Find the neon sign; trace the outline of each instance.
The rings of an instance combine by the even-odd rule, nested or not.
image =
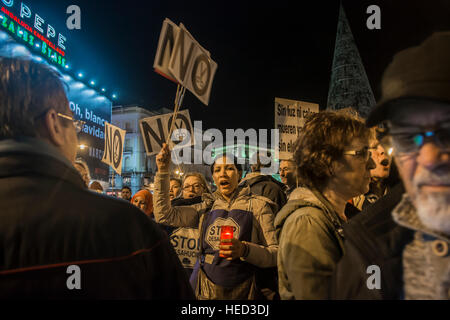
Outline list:
[[[31,18],[32,13],[29,7],[22,2],[20,6],[20,18],[8,9],[12,7],[15,2],[12,0],[1,0],[5,6],[2,6],[0,10],[0,30],[3,29],[24,44],[36,50],[49,61],[54,64],[63,68],[69,68],[65,56],[65,43],[66,39],[62,34],[58,33],[58,40],[56,45],[49,39],[56,38],[56,30],[49,24],[47,25],[46,32],[46,36],[43,35],[44,31],[44,22],[46,21],[37,14],[34,15],[34,19]],[[34,22],[33,29],[29,24],[25,22],[24,18],[33,20]]]

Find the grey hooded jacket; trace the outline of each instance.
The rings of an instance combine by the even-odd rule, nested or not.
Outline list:
[[[318,191],[305,188],[297,188],[292,193],[288,202],[276,216],[275,225],[279,242],[278,261],[279,291],[281,299],[288,300],[311,299],[328,299],[330,295],[331,276],[336,265],[343,254],[344,249],[342,226],[344,222],[333,209],[331,205]]]

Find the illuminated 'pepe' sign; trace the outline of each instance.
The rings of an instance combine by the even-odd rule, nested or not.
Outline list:
[[[20,18],[7,9],[13,7],[14,3],[14,0],[0,0],[6,6],[2,6],[0,14],[0,28],[4,29],[15,37],[20,39],[27,45],[39,50],[40,53],[51,62],[62,67],[68,68],[65,56],[65,44],[66,38],[60,33],[58,33],[57,46],[49,39],[56,38],[56,30],[49,24],[47,24],[46,32],[44,32],[44,26],[45,20],[36,13],[34,15],[34,19],[30,18],[32,17],[32,12],[30,8],[22,2],[20,5]],[[26,23],[24,19],[32,19],[33,25],[33,29]]]

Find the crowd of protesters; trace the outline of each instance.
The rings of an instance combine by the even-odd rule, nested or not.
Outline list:
[[[171,151],[165,143],[156,158],[157,170],[153,190],[141,189],[133,195],[129,186],[122,187],[119,198],[104,195],[100,182],[91,181],[86,163],[76,157],[79,125],[72,115],[62,81],[53,69],[34,61],[17,58],[0,58],[0,242],[0,298],[68,298],[254,300],[345,299],[450,299],[450,31],[432,34],[419,46],[407,49],[394,56],[382,79],[382,97],[366,120],[348,109],[335,111],[324,110],[309,116],[299,134],[292,158],[280,160],[279,173],[282,182],[261,173],[261,168],[268,162],[263,153],[255,153],[250,173],[243,177],[243,167],[232,154],[218,154],[210,168],[216,191],[212,191],[203,175],[195,172],[186,173],[181,179],[171,177]],[[66,268],[74,264],[82,269],[82,290],[68,290]],[[220,236],[226,225],[231,227],[232,237],[225,240]],[[380,273],[371,280],[369,269]]]

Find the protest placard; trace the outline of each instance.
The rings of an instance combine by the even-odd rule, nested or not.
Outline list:
[[[217,63],[212,60],[209,52],[200,45],[182,24],[176,26],[173,22],[166,18],[163,23],[161,31],[154,63],[155,71],[184,87],[194,94],[203,104],[208,105],[213,81],[217,67]]]
[[[123,154],[123,150],[124,142],[126,131],[109,123],[105,121],[105,143],[102,161],[103,162],[111,166],[115,170],[117,174],[121,175]]]
[[[280,98],[275,98],[275,129],[279,129],[279,159],[284,160],[292,158],[294,145],[299,133],[305,122],[305,118],[311,113],[315,113],[319,112],[319,105],[314,103]]]
[[[172,121],[173,113],[160,115],[139,120],[139,124],[143,140],[147,155],[152,155],[157,154],[161,149],[164,142],[169,141],[169,146],[172,150],[177,148],[190,146],[195,143],[193,129],[188,110],[181,110],[176,115],[176,120],[174,124],[174,130],[171,137],[176,139],[176,142],[171,139],[167,139]],[[182,129],[181,131],[177,129]]]

